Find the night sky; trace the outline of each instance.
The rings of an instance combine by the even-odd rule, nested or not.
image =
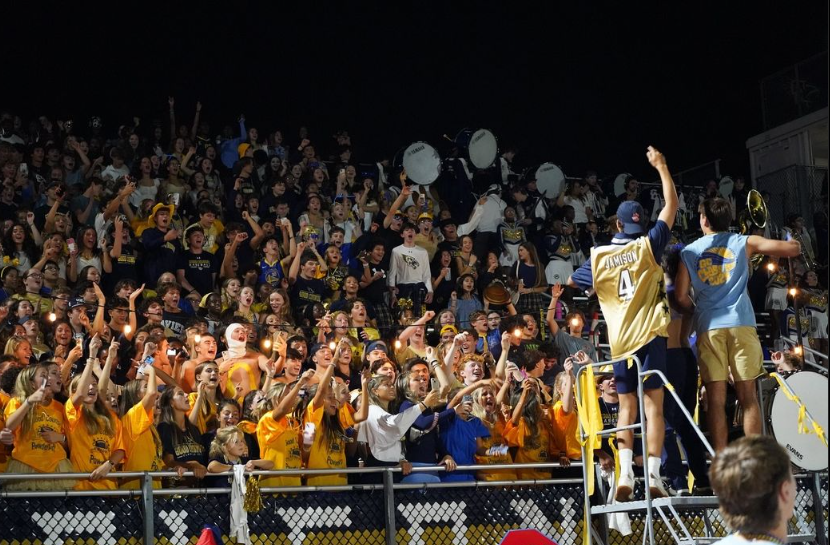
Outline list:
[[[167,94],[175,95],[180,120],[190,123],[197,98],[214,134],[242,112],[261,133],[280,127],[294,143],[298,126],[306,123],[318,144],[342,126],[351,131],[357,160],[370,160],[420,139],[436,144],[444,133],[452,135],[465,126],[490,128],[503,143],[516,143],[522,150],[517,163],[556,162],[571,177],[595,167],[604,177],[627,171],[652,177],[643,154],[648,143],[664,150],[675,172],[721,157],[725,174],[739,175],[749,170],[744,140],[762,130],[759,79],[828,48],[827,1],[728,3],[651,2],[577,3],[547,2],[554,8],[528,4],[444,1],[411,3],[394,8],[366,2],[306,3],[276,7],[244,2],[202,2],[188,9],[175,2],[108,3],[93,9],[84,4],[62,3],[43,11],[14,14],[25,24],[4,24],[4,73],[0,104],[25,116],[45,114],[55,117],[101,115],[109,127],[127,122],[135,113],[148,123],[155,116],[166,120]]]

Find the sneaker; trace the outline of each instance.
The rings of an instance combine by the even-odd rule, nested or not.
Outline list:
[[[686,497],[691,495],[688,488],[675,488],[674,486],[670,486],[667,490],[669,496],[676,497]]]
[[[634,487],[634,481],[633,476],[624,474],[619,477],[615,495],[615,501],[620,502],[632,501],[632,494]]]
[[[707,497],[715,495],[712,488],[707,486],[703,486],[701,487],[695,486],[693,492],[693,496],[702,496]]]
[[[649,474],[649,480],[650,484],[649,488],[651,499],[663,498],[669,495],[665,488],[662,479],[658,476],[654,476],[653,474]]]

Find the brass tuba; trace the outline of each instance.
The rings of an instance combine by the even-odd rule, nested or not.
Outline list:
[[[762,228],[766,227],[769,217],[769,212],[761,194],[755,188],[748,191],[747,202],[747,206],[740,214],[738,218],[738,222],[741,234],[748,235],[753,227]],[[752,271],[756,270],[765,257],[763,254],[754,254],[750,260]]]

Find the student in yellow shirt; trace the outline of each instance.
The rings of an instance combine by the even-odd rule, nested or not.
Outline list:
[[[198,365],[195,370],[196,382],[196,392],[188,393],[188,401],[191,408],[188,414],[188,419],[202,434],[214,431],[219,427],[218,418],[218,407],[225,399],[219,385],[219,368],[215,361],[207,361]]]
[[[102,393],[107,391],[112,364],[118,350],[118,342],[112,342],[99,382],[92,372],[98,361],[96,356],[102,345],[100,337],[96,334],[90,342],[90,356],[81,375],[74,378],[69,387],[70,398],[67,400],[65,408],[69,431],[70,459],[74,472],[89,473],[89,480],[79,480],[75,487],[76,490],[93,490],[116,489],[115,480],[105,478],[124,460],[125,452],[122,435],[122,424],[110,407],[106,394],[99,395],[99,388]]]
[[[302,464],[301,450],[299,441],[300,433],[300,420],[293,413],[300,399],[300,392],[305,390],[316,371],[308,369],[294,384],[277,383],[267,392],[266,403],[270,408],[260,419],[257,425],[257,435],[261,459],[274,461],[274,469],[300,469]],[[301,478],[298,476],[270,477],[260,481],[260,487],[301,486]]]
[[[366,370],[361,377],[361,398],[360,409],[355,413],[341,408],[332,385],[334,371],[336,364],[331,363],[324,372],[313,399],[306,408],[304,422],[303,447],[308,453],[307,468],[312,469],[346,468],[346,440],[345,429],[354,427],[356,423],[365,421],[368,416],[368,385],[371,378],[370,372]],[[313,486],[347,485],[347,478],[346,474],[326,474],[307,477],[306,485]]]
[[[551,416],[553,423],[554,441],[561,449],[558,456],[561,465],[565,467],[569,466],[571,461],[581,460],[581,450],[577,435],[578,421],[574,399],[574,376],[573,371],[574,357],[567,357],[563,364],[564,371],[557,374],[554,384],[553,401]]]
[[[155,427],[157,402],[159,395],[156,376],[156,369],[148,364],[145,368],[146,376],[129,382],[124,386],[120,399],[120,406],[123,440],[126,456],[123,470],[129,472],[152,471],[161,471],[163,467],[161,440]],[[132,479],[121,483],[121,489],[139,489],[142,482],[138,479]],[[161,488],[160,480],[153,479],[153,488]]]
[[[14,443],[7,469],[7,473],[73,473],[72,466],[67,456],[66,441],[67,424],[63,406],[53,398],[53,391],[49,384],[48,365],[39,364],[24,368],[18,375],[12,395],[5,407],[4,414],[7,428],[14,433]],[[6,483],[3,489],[13,491],[71,489],[75,484],[74,480],[15,480]]]
[[[486,455],[475,455],[475,463],[479,465],[502,464],[514,463],[510,452],[502,452],[499,448],[507,445],[504,435],[506,424],[505,419],[500,409],[499,396],[504,397],[509,386],[509,381],[504,381],[498,392],[495,385],[487,385],[473,392],[473,405],[472,414],[480,419],[490,432],[490,437],[482,439],[483,445],[487,450]],[[517,480],[516,470],[508,469],[506,470],[479,470],[476,476],[478,480],[488,481],[499,480]]]
[[[558,453],[562,450],[555,444],[554,435],[550,419],[545,416],[540,399],[539,382],[529,377],[521,381],[521,390],[513,393],[511,403],[514,408],[510,419],[505,427],[504,436],[508,446],[518,447],[514,459],[514,463],[548,463],[552,461],[551,453]],[[549,469],[536,470],[530,469],[518,469],[517,473],[520,480],[540,479],[551,479],[551,473]],[[507,380],[512,380],[511,374]]]

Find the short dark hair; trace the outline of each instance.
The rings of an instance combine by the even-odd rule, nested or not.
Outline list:
[[[298,350],[288,347],[290,348],[286,348],[286,353],[285,355],[286,359],[298,360],[302,361],[303,359],[302,355]]]
[[[785,449],[772,436],[747,436],[733,442],[715,456],[710,469],[710,480],[719,502],[721,512],[727,524],[735,531],[743,533],[765,533],[777,526],[779,517],[778,492],[781,485],[791,477],[791,468],[790,459]]]
[[[158,287],[157,293],[159,297],[164,297],[169,291],[175,290],[181,293],[182,290],[178,283],[172,282],[167,282]]]
[[[121,297],[113,297],[108,302],[108,306],[110,310],[118,308],[129,308],[129,302],[125,299]]]
[[[538,350],[534,350],[530,349],[525,351],[522,355],[519,362],[516,362],[518,367],[527,371],[535,368],[539,361],[545,359],[545,354]]]
[[[725,199],[721,197],[714,197],[704,200],[699,207],[699,213],[705,217],[713,231],[718,232],[722,232],[727,231],[732,219],[732,209],[730,203]]]

